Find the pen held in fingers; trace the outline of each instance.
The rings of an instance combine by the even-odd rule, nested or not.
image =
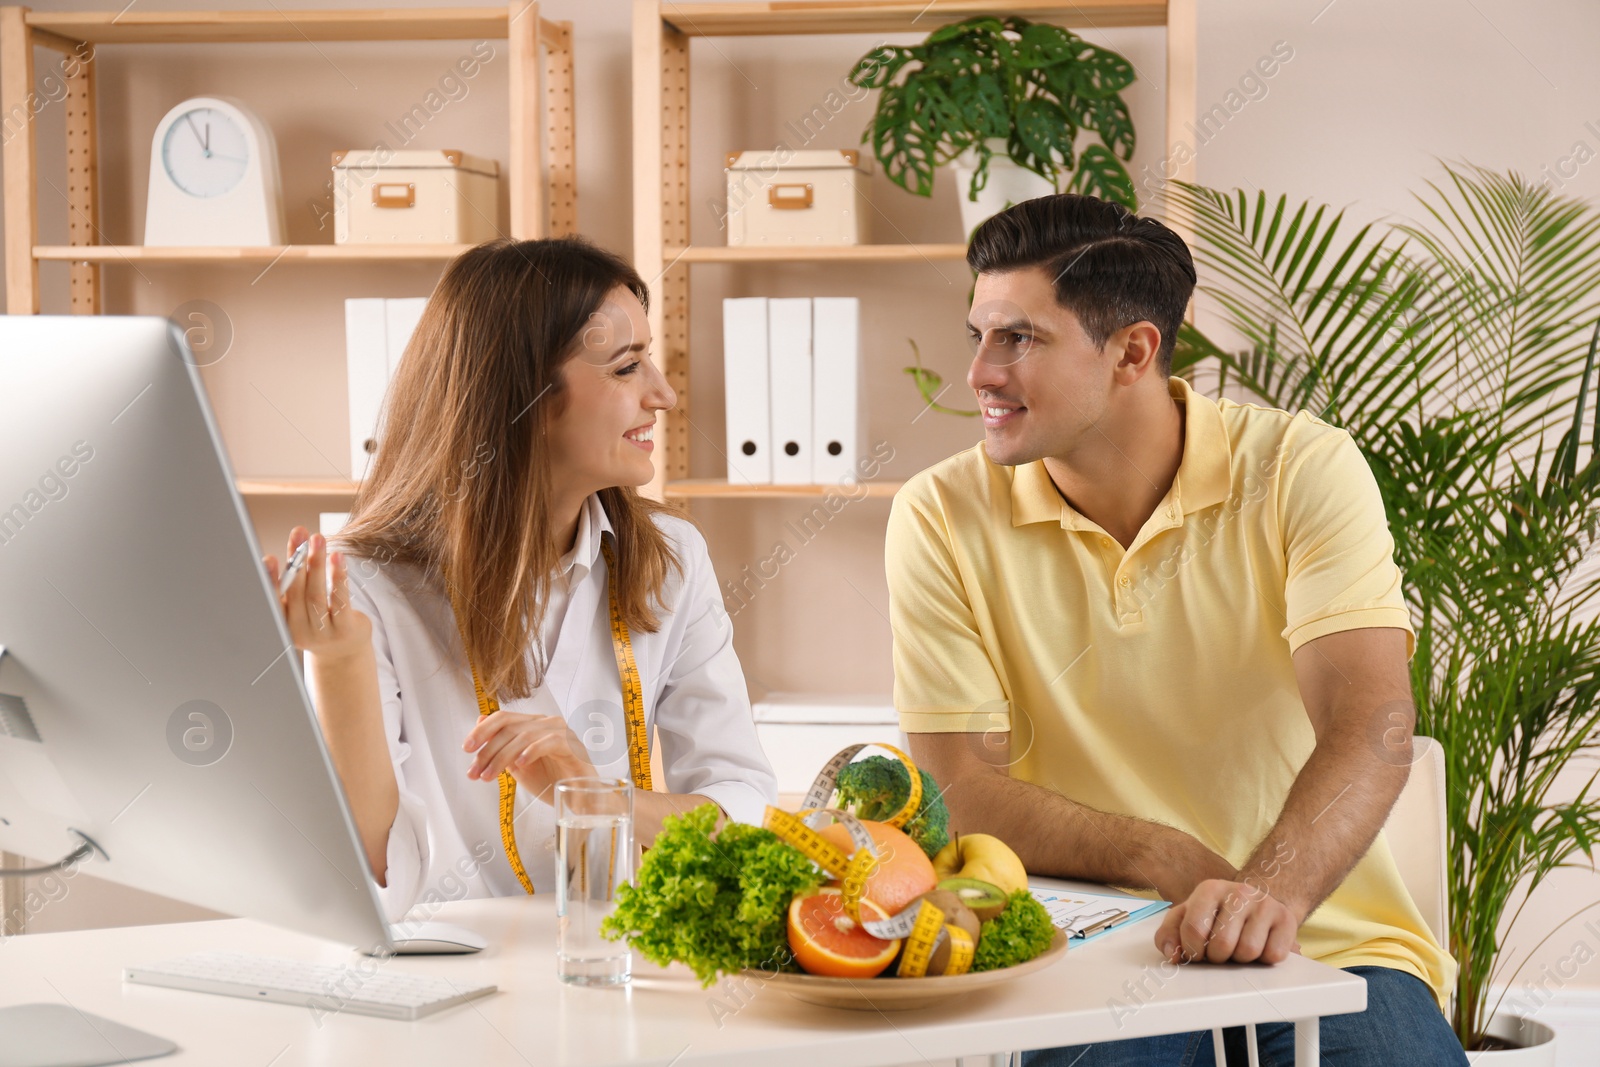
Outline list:
[[[295,551],[287,563],[279,581],[278,594],[281,597],[285,595],[292,584],[295,577],[304,566],[309,554],[311,541],[308,537]]]

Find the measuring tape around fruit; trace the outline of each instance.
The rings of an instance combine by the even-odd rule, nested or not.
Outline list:
[[[815,864],[840,882],[841,900],[847,914],[873,936],[883,940],[905,940],[897,974],[902,977],[922,977],[941,943],[949,942],[949,954],[944,975],[965,974],[972,964],[975,946],[967,930],[946,922],[943,911],[926,900],[917,900],[897,914],[881,921],[862,917],[860,906],[867,883],[879,864],[877,846],[867,828],[852,813],[826,806],[833,796],[838,775],[868,744],[856,744],[841,750],[826,763],[806,793],[798,814],[767,806],[762,825],[806,855]],[[878,744],[901,761],[909,771],[910,787],[907,803],[884,824],[898,828],[906,825],[919,809],[923,792],[920,772],[908,755],[892,745]],[[816,832],[835,821],[843,825],[855,849],[849,855]]]
[[[825,809],[833,795],[838,775],[864,749],[873,747],[872,743],[862,743],[849,746],[836,753],[819,772],[802,800],[801,809]],[[900,829],[914,816],[921,804],[923,790],[920,773],[909,756],[894,746],[881,743],[877,746],[893,754],[908,770],[910,778],[910,788],[907,801],[895,815],[882,822]]]

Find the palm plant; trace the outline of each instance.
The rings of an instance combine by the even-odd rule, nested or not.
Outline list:
[[[1448,764],[1449,949],[1460,964],[1450,1019],[1465,1049],[1479,1048],[1492,1013],[1491,986],[1515,979],[1502,943],[1535,888],[1557,867],[1592,865],[1600,812],[1591,773],[1569,801],[1555,787],[1562,770],[1600,753],[1600,623],[1586,606],[1600,589],[1600,571],[1586,564],[1600,523],[1600,402],[1591,429],[1584,420],[1594,382],[1600,296],[1600,211],[1519,178],[1460,163],[1420,196],[1423,219],[1415,224],[1350,227],[1340,211],[1173,182],[1164,195],[1171,216],[1191,229],[1201,288],[1248,347],[1242,355],[1186,324],[1180,334],[1175,370],[1204,362],[1274,407],[1309,411],[1349,430],[1366,454],[1385,500],[1418,640],[1411,667],[1418,731],[1439,741]]]

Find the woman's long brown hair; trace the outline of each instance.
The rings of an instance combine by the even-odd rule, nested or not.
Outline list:
[[[469,250],[450,264],[429,300],[390,385],[370,473],[358,491],[347,526],[331,542],[353,558],[416,565],[445,588],[484,691],[510,700],[527,696],[541,683],[546,665],[538,642],[551,578],[566,547],[557,545],[547,504],[553,479],[544,431],[567,403],[560,369],[582,347],[580,334],[612,290],[623,285],[648,308],[648,287],[626,262],[580,238],[494,240]],[[652,515],[667,509],[624,486],[599,493],[615,535],[615,582],[621,613],[630,630],[654,632],[666,573],[681,566]],[[528,670],[529,648],[534,652],[535,671]]]

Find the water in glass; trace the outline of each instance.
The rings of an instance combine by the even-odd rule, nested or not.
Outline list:
[[[632,880],[633,843],[632,838],[631,796],[596,797],[569,791],[559,806],[557,828],[557,903],[558,925],[557,954],[558,975],[566,982],[583,985],[614,985],[629,981],[631,954],[626,942],[607,939],[600,932],[601,922],[613,911],[619,886]]]

